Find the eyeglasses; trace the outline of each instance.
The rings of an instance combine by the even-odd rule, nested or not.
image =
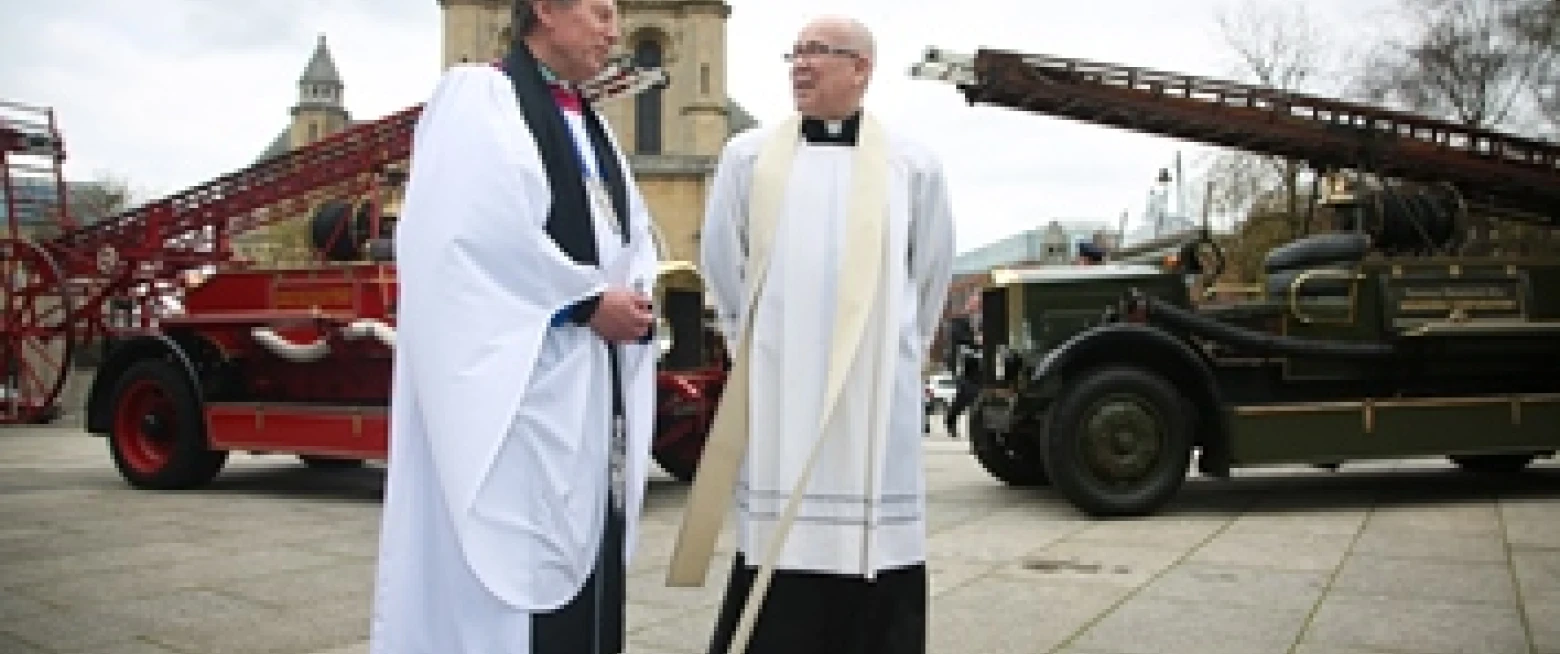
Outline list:
[[[792,51],[785,54],[784,58],[786,62],[791,63],[800,59],[818,57],[829,55],[853,57],[859,57],[859,52],[846,48],[839,48],[816,42],[808,42],[796,46]]]

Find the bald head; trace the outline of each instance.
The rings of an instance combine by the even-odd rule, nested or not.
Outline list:
[[[813,19],[801,30],[793,47],[791,76],[797,109],[805,116],[830,119],[844,118],[860,109],[875,61],[875,42],[869,29],[858,20],[844,16],[828,15]]]
[[[806,34],[813,31],[834,37],[839,45],[860,53],[866,60],[875,61],[875,42],[870,30],[859,20],[847,16],[837,15],[824,15],[816,18],[809,22],[801,33]]]

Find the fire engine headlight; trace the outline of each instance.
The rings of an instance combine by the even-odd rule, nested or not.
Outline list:
[[[670,352],[673,344],[671,331],[664,319],[658,319],[655,323],[654,328],[656,332],[655,341],[658,349],[659,355],[664,356]]]

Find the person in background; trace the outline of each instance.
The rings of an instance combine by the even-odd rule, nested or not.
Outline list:
[[[970,407],[978,393],[980,380],[981,346],[980,328],[981,310],[981,294],[977,289],[967,297],[961,313],[950,318],[948,325],[948,345],[946,363],[955,381],[956,387],[955,396],[945,411],[944,425],[950,437],[959,438],[958,419]]]
[[[1105,251],[1101,248],[1093,243],[1089,242],[1080,242],[1078,249],[1078,256],[1075,262],[1078,265],[1099,265],[1104,263],[1105,257]]]

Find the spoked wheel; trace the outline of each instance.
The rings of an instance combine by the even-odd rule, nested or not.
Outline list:
[[[1151,513],[1171,498],[1184,482],[1190,459],[1191,446],[1185,405],[1163,378],[1139,368],[1108,367],[1083,373],[1054,407],[1044,457],[1054,487],[1084,512],[1100,516],[1139,515]]]
[[[665,417],[657,415],[652,456],[659,466],[678,481],[690,482],[694,479],[702,453],[703,445],[708,435],[708,423],[696,417]]]
[[[0,290],[4,295],[0,318],[0,424],[45,423],[58,415],[57,400],[66,381],[75,343],[71,318],[73,299],[63,274],[48,252],[27,240],[0,240]]]
[[[662,469],[679,481],[690,482],[694,479],[713,418],[704,404],[689,401],[665,390],[658,389],[657,407],[654,432],[652,438],[652,457]]]
[[[184,374],[174,363],[159,359],[149,359],[130,366],[117,382],[113,397],[113,421],[109,441],[114,463],[127,482],[136,488],[167,490],[198,487],[208,482],[219,472],[227,457],[227,452],[209,450],[198,400]]]

